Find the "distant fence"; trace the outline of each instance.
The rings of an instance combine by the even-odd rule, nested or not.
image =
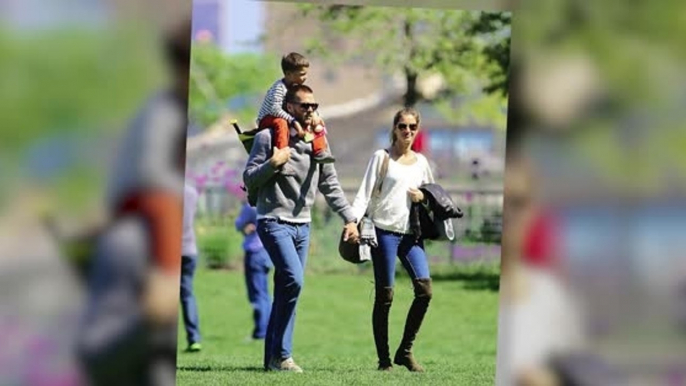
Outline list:
[[[502,211],[503,197],[503,192],[501,187],[495,186],[472,186],[444,185],[445,190],[449,193],[455,204],[461,208],[467,217],[472,217],[476,218],[483,217],[484,213],[493,210]],[[200,206],[200,212],[210,216],[229,213],[240,205],[240,199],[222,186],[206,185],[201,193]],[[352,202],[359,186],[343,185],[342,187],[345,194],[349,201]],[[320,205],[324,203],[322,199],[316,204]]]
[[[503,193],[502,189],[496,186],[476,187],[453,185],[455,186],[444,186],[456,204],[461,208],[465,215],[462,219],[457,219],[453,221],[457,237],[454,243],[445,243],[439,247],[440,260],[452,262],[470,262],[496,259],[500,257],[500,243],[502,227],[502,215]],[[240,198],[220,186],[206,186],[200,196],[199,209],[199,214],[208,218],[214,218],[221,221],[232,220],[236,215],[241,205]],[[313,215],[319,216],[327,222],[335,216],[325,203],[321,196],[318,196]],[[342,186],[348,200],[352,202],[357,191],[358,186]]]

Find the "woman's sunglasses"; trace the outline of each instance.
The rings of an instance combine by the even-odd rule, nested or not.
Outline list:
[[[396,125],[399,130],[404,130],[408,128],[412,131],[417,131],[418,129],[418,124],[410,124],[400,123]]]
[[[311,107],[312,111],[317,111],[319,104],[317,103],[295,103],[298,105],[302,108],[307,111],[307,109],[308,111]]]

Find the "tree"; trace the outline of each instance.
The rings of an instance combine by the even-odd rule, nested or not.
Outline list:
[[[45,137],[57,138],[74,134],[92,134],[121,128],[140,102],[140,97],[161,83],[162,78],[153,52],[149,52],[149,44],[134,31],[113,32],[106,30],[85,34],[81,31],[64,28],[52,30],[48,33],[18,34],[0,30],[0,55],[3,59],[0,74],[0,114],[5,130],[0,147],[1,159],[8,162]]]
[[[274,80],[280,75],[279,62],[274,58],[256,54],[247,54],[227,55],[214,45],[210,43],[196,43],[193,49],[191,60],[189,100],[189,112],[191,119],[198,123],[203,127],[207,127],[216,122],[224,115],[229,114],[250,127],[256,118],[259,108],[260,98],[266,91]],[[233,101],[232,106],[228,105]]]
[[[487,63],[492,64],[485,70],[490,80],[488,85],[484,87],[484,91],[488,93],[500,93],[506,96],[508,95],[508,76],[510,61],[511,37],[511,13],[507,12],[495,13],[483,12],[473,21],[468,29],[468,34],[477,37],[484,39],[485,43],[481,49],[482,54],[485,56]]]
[[[111,144],[106,140],[124,129],[140,105],[143,98],[162,84],[164,71],[153,47],[156,43],[146,31],[134,28],[111,29],[106,27],[89,30],[86,34],[82,28],[57,26],[44,30],[0,29],[0,114],[2,118],[3,136],[0,142],[0,173],[3,183],[0,187],[0,202],[14,194],[24,196],[27,191],[38,190],[45,195],[47,205],[71,216],[86,210],[100,199],[103,177],[101,160],[111,151]]]
[[[420,77],[440,73],[447,84],[440,97],[449,99],[464,90],[468,78],[495,77],[485,87],[486,92],[506,91],[504,79],[509,62],[502,54],[509,51],[509,15],[495,14],[483,14],[465,11],[403,8],[391,8],[333,5],[299,5],[304,17],[316,17],[323,25],[322,37],[312,38],[308,44],[308,53],[321,55],[334,60],[360,60],[375,63],[392,74],[402,73],[406,86],[403,105],[412,106],[427,98],[418,88]],[[344,36],[355,42],[342,52],[336,42],[339,36]]]

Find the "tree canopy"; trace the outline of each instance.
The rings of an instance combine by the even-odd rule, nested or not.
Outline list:
[[[277,59],[257,54],[247,53],[243,54],[227,55],[213,44],[195,42],[191,60],[189,112],[191,119],[203,127],[211,125],[227,113],[249,127],[253,124],[260,106],[261,98],[269,87],[278,77],[281,73]]]
[[[303,17],[316,17],[322,24],[322,33],[306,42],[308,54],[322,56],[334,63],[349,60],[361,61],[379,67],[389,74],[401,74],[407,87],[402,102],[408,107],[430,98],[449,119],[475,121],[482,119],[504,126],[503,114],[507,93],[507,75],[509,62],[511,14],[507,13],[489,13],[453,10],[304,4],[298,6]],[[420,86],[421,78],[439,74],[445,85],[437,96],[424,95]],[[468,113],[454,113],[455,101],[459,104],[479,106]],[[347,39],[350,43],[346,45],[340,45],[340,39]]]
[[[509,13],[488,13],[433,9],[372,7],[341,5],[320,5],[304,4],[298,6],[304,17],[316,17],[322,24],[322,34],[307,41],[309,54],[321,55],[333,61],[360,60],[379,66],[390,73],[402,73],[408,86],[404,99],[405,105],[413,105],[425,98],[417,87],[418,77],[440,73],[447,83],[443,96],[451,96],[463,90],[466,77],[471,76],[482,80],[484,92],[507,94],[506,80],[507,68],[509,64],[510,26],[511,17]],[[336,41],[342,37],[355,42],[342,51]]]

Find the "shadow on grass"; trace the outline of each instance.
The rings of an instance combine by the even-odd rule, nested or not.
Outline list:
[[[199,366],[195,365],[188,366],[178,366],[176,371],[201,372],[211,372],[236,371],[259,372],[265,372],[264,367],[252,366],[215,366],[203,365]]]
[[[434,281],[457,281],[463,283],[463,288],[470,290],[481,290],[498,291],[500,283],[500,276],[498,273],[488,272],[482,272],[477,271],[473,272],[455,272],[435,273],[431,275]]]

